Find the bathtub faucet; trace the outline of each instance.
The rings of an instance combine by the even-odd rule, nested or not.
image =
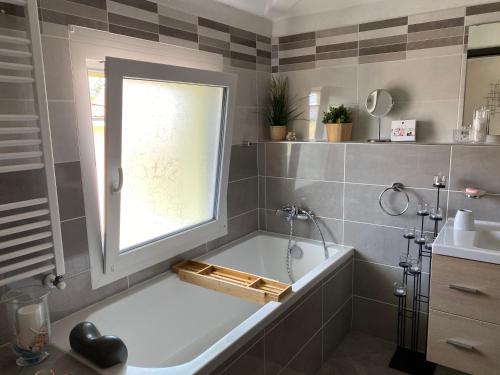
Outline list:
[[[276,216],[283,216],[288,221],[295,220],[306,221],[309,219],[313,219],[314,215],[312,211],[308,211],[293,204],[288,204],[279,209],[276,210]]]

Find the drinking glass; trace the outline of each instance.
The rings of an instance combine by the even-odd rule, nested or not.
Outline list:
[[[404,235],[403,233],[404,238],[410,239],[414,239],[416,231],[414,226],[407,226],[404,230]]]
[[[420,273],[422,268],[420,259],[417,257],[415,258],[411,258],[409,261],[409,272],[412,274],[416,274]]]
[[[445,175],[439,174],[434,176],[434,181],[433,183],[435,187],[441,187],[441,188],[445,187],[447,180],[447,176]]]
[[[405,252],[403,253],[401,253],[399,257],[399,266],[405,268],[409,266],[409,255]]]

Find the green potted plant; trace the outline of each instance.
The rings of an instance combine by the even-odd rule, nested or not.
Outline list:
[[[347,108],[343,105],[337,106],[339,107],[330,106],[328,111],[324,113],[323,122],[327,131],[327,138],[329,142],[335,142],[350,141],[352,134],[352,109]]]
[[[270,126],[270,136],[272,141],[281,141],[285,139],[287,131],[287,126],[290,122],[299,118],[302,114],[299,110],[295,100],[291,99],[289,95],[289,84],[288,77],[272,76],[270,83],[269,93],[267,103],[266,114],[267,120]]]

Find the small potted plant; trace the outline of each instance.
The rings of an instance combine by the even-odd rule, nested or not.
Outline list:
[[[291,99],[289,95],[289,86],[288,77],[272,76],[270,83],[270,86],[268,100],[266,111],[267,120],[270,126],[270,136],[272,141],[281,141],[285,139],[287,132],[287,125],[301,116],[303,112],[299,112],[298,106],[296,105],[296,101]]]
[[[339,107],[330,106],[328,111],[324,112],[323,121],[325,125],[327,132],[327,138],[329,142],[337,142],[350,141],[352,133],[352,113],[351,109],[347,108],[343,105],[337,106]]]

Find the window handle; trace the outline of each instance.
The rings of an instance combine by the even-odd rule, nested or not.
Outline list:
[[[121,167],[119,167],[118,170],[118,182],[117,184],[113,184],[111,188],[112,193],[120,193],[122,189],[123,185],[123,171]]]
[[[474,346],[463,341],[458,339],[446,339],[446,343],[453,346],[463,349],[470,350],[470,351],[475,349]]]
[[[453,284],[449,284],[449,288],[452,289],[464,292],[473,294],[477,294],[480,292],[479,289],[478,289],[471,287],[461,285]]]

